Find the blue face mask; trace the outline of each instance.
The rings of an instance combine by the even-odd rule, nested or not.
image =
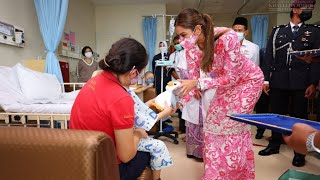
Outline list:
[[[241,41],[244,39],[244,33],[242,32],[236,32],[238,37],[238,40]]]
[[[182,46],[180,44],[176,44],[175,46],[174,44],[174,48],[178,51],[181,51],[182,50]]]
[[[154,82],[154,79],[152,78],[147,78],[146,81],[147,86],[148,85]]]

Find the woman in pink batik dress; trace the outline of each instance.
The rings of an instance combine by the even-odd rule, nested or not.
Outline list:
[[[252,113],[254,107],[257,101],[260,96],[264,79],[261,69],[240,53],[240,45],[236,33],[232,30],[227,28],[213,27],[212,19],[209,15],[200,13],[194,9],[184,9],[177,17],[175,22],[176,32],[180,37],[180,44],[186,49],[186,56],[189,72],[189,80],[181,80],[180,92],[177,94],[182,96],[181,102],[182,106],[193,98],[201,99],[201,105],[204,112],[203,133],[204,137],[203,142],[203,154],[205,170],[202,180],[227,179],[233,179],[237,180],[242,179],[247,180],[255,178],[254,161],[254,155],[250,130],[250,126],[230,119],[226,114],[239,113]]]

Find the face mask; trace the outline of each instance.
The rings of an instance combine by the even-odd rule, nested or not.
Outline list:
[[[85,55],[85,57],[90,58],[92,57],[92,52],[86,52]]]
[[[182,46],[180,44],[176,44],[175,46],[174,44],[174,48],[178,51],[181,51],[182,50]]]
[[[154,79],[152,78],[147,78],[146,81],[147,86],[148,85],[154,82]]]
[[[312,18],[312,11],[308,10],[310,11],[303,10],[301,14],[298,15],[301,21],[304,22]]]
[[[130,83],[131,85],[136,84],[141,77],[140,78],[140,74],[137,70],[137,76],[133,78],[131,78],[131,82]]]
[[[166,49],[167,51],[166,47],[160,47],[160,52],[162,53],[166,53]]]
[[[195,30],[195,28],[192,34],[189,38],[179,39],[179,42],[181,46],[185,49],[191,49],[195,47],[196,45],[197,39],[198,41],[198,36],[197,36],[194,34]]]
[[[236,32],[238,37],[238,40],[241,41],[244,39],[244,33],[242,32]]]

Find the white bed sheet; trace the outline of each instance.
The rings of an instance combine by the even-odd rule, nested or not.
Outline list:
[[[5,112],[10,112],[29,113],[42,113],[61,114],[70,114],[72,107],[73,104],[29,104],[16,103],[12,104],[3,106],[2,107]]]

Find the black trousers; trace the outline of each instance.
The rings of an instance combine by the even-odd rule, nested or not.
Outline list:
[[[262,92],[262,93],[257,103],[256,104],[255,109],[256,113],[269,113],[269,96]],[[263,134],[265,130],[265,129],[258,126],[257,125],[258,130],[257,128],[257,133],[261,132]]]
[[[182,113],[180,109],[177,110],[179,121],[179,131],[181,131],[181,133],[186,133],[186,130],[185,121],[186,120],[182,119]]]
[[[307,107],[308,99],[304,97],[305,95],[305,90],[288,90],[274,89],[270,89],[270,97],[271,109],[272,113],[281,114],[281,115],[285,115],[289,114],[290,116],[300,118],[307,119]],[[269,142],[268,148],[269,147],[270,147],[274,149],[279,149],[282,142],[283,141],[282,134],[272,131],[272,138]],[[290,101],[290,108],[288,105]]]

